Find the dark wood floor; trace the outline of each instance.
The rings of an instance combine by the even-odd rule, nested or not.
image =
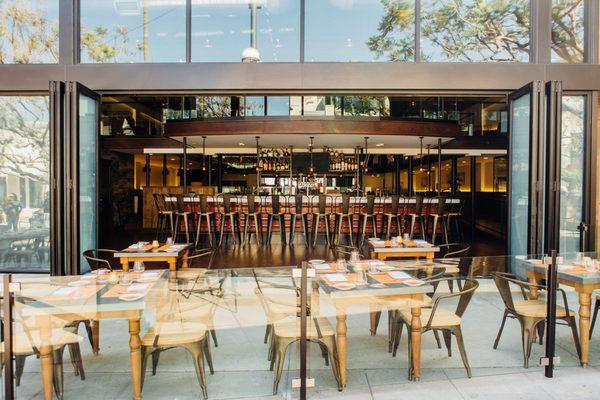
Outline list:
[[[270,245],[256,243],[253,235],[249,244],[241,245],[230,240],[217,249],[212,260],[212,268],[251,268],[285,266],[299,266],[304,261],[311,259],[319,259],[332,260],[338,258],[332,249],[326,245],[324,237],[320,237],[316,246],[305,246],[301,235],[296,236],[294,245],[282,244],[280,237],[274,235]],[[154,239],[155,231],[134,229],[120,229],[116,232],[106,233],[101,237],[102,247],[106,248],[121,249],[141,240],[149,241]],[[475,240],[465,240],[472,244],[468,255],[472,257],[487,257],[504,255],[505,249],[504,241],[486,233],[476,231]],[[195,263],[195,267],[205,267],[208,260]],[[208,241],[204,237],[199,247],[209,247]]]

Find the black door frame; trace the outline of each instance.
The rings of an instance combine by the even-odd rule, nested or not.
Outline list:
[[[512,211],[512,184],[513,180],[512,171],[513,154],[511,150],[513,141],[512,128],[514,119],[513,102],[525,95],[530,95],[529,140],[529,168],[528,203],[527,254],[538,254],[541,250],[541,234],[543,228],[542,213],[543,197],[541,177],[543,177],[544,155],[542,145],[544,141],[543,133],[543,106],[542,102],[543,86],[541,81],[537,80],[529,83],[509,95],[508,150],[508,173],[509,177],[507,186],[508,198],[508,225],[507,229],[508,235],[508,253],[512,255],[511,243],[510,243]]]

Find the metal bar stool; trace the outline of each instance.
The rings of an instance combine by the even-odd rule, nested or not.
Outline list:
[[[349,237],[349,242],[350,246],[354,246],[353,239],[353,226],[352,221],[354,213],[351,207],[350,200],[350,196],[344,193],[340,198],[341,201],[334,204],[336,210],[335,215],[334,225],[337,226],[336,232],[335,245],[339,244],[340,238],[343,234],[343,225],[344,219],[346,219],[348,228],[348,232],[346,238],[346,242],[348,242],[348,235]]]
[[[164,195],[158,193],[154,193],[153,197],[157,211],[156,239],[159,240],[169,229],[169,234],[172,235],[174,230],[173,212],[167,209],[165,202]]]
[[[377,223],[375,213],[375,195],[367,195],[366,198],[367,202],[363,209],[361,213],[360,223],[361,227],[361,235],[360,246],[362,247],[364,243],[365,238],[367,234],[366,228],[369,221],[370,220],[372,224],[373,232],[374,237],[377,237]]]
[[[300,218],[305,245],[308,246],[309,241],[308,236],[308,231],[307,229],[309,208],[304,209],[304,195],[300,194],[296,194],[294,197],[294,210],[291,214],[290,231],[290,236],[289,241],[290,245],[294,245],[294,239],[296,224],[297,219]]]
[[[237,243],[236,238],[236,225],[239,234],[239,226],[237,225],[239,222],[239,218],[238,213],[233,210],[231,203],[232,195],[230,194],[222,194],[217,197],[217,205],[220,222],[220,233],[219,246],[221,246],[223,238],[225,231],[225,224],[227,219],[229,219],[229,225],[230,229],[229,233],[233,236],[234,243]]]
[[[201,228],[203,217],[206,221],[207,229],[207,233],[209,241],[211,248],[213,245],[213,238],[212,227],[215,222],[214,211],[214,207],[209,206],[208,201],[208,197],[206,194],[202,194],[197,197],[198,203],[196,227],[197,228],[195,246],[197,249],[199,241],[201,232]]]
[[[386,229],[387,231],[386,236],[387,241],[390,239],[392,223],[395,219],[396,224],[397,234],[399,236],[403,235],[401,222],[402,214],[400,208],[400,196],[396,195],[393,195],[390,197],[391,201],[391,206],[390,211],[384,214],[384,220],[386,224]]]
[[[413,213],[408,213],[410,220],[410,237],[412,240],[414,233],[414,227],[416,222],[419,221],[420,225],[421,231],[420,231],[422,239],[425,239],[425,233],[424,218],[422,213],[423,211],[423,200],[424,200],[422,195],[415,195],[415,207]]]
[[[331,213],[327,211],[327,204],[330,197],[323,194],[319,194],[316,213],[313,213],[313,227],[314,237],[313,246],[316,246],[316,241],[317,243],[319,225],[322,220],[325,224],[325,231],[327,244],[331,246],[330,235],[330,217]],[[334,202],[330,201],[328,202],[331,204]],[[311,205],[312,207],[312,200]]]
[[[252,220],[254,223],[254,230],[257,242],[257,244],[261,244],[262,224],[262,212],[260,204],[256,202],[255,196],[250,194],[246,196],[246,202],[247,204],[246,211],[243,212],[244,218],[244,243],[248,242],[249,244],[251,232],[249,232],[249,227]]]
[[[280,201],[280,194],[270,196],[271,204],[270,209],[267,213],[267,241],[269,245],[271,243],[273,223],[276,218],[278,220],[282,244],[285,244],[286,233],[285,230],[285,215],[284,211],[281,206]]]
[[[174,241],[177,242],[177,235],[185,235],[186,243],[191,243],[190,238],[190,224],[192,212],[187,210],[185,204],[184,200],[184,196],[191,196],[188,194],[179,194],[170,196],[176,200],[174,203],[175,207],[175,226]],[[180,224],[181,226],[180,217],[183,221],[184,231],[180,233]]]
[[[433,220],[432,231],[432,244],[435,244],[436,235],[437,231],[437,227],[438,221],[440,221],[442,232],[441,232],[444,238],[446,244],[448,244],[448,236],[446,220],[447,216],[447,212],[445,211],[446,203],[446,199],[443,195],[437,198],[437,208],[436,212],[429,214],[428,219],[430,216]]]

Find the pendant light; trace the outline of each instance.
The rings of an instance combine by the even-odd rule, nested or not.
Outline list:
[[[419,162],[419,171],[422,172],[423,170],[423,141],[424,137],[422,136],[418,139],[420,139],[420,143]]]
[[[368,141],[369,137],[364,137],[364,160],[363,164],[364,172],[366,173],[368,170],[368,157],[369,159],[368,152]]]
[[[257,136],[255,137],[256,141],[256,171],[259,172],[261,171],[260,158],[260,147],[259,142],[260,136]]]
[[[312,174],[314,173],[313,154],[314,136],[311,136],[310,139],[309,149],[310,159],[309,173]]]
[[[202,171],[206,171],[206,160],[205,162],[206,156],[205,146],[206,140],[206,136],[202,136],[203,141],[202,150]]]

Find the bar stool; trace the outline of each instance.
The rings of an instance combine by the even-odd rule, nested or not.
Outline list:
[[[369,221],[370,220],[372,224],[373,232],[374,237],[377,237],[377,224],[375,210],[375,195],[367,195],[366,197],[367,203],[364,207],[360,217],[361,233],[360,247],[362,247],[364,243],[365,238],[367,234],[366,228]]]
[[[290,232],[290,236],[289,241],[290,245],[294,245],[294,238],[297,218],[299,217],[301,221],[302,230],[304,238],[305,246],[308,246],[309,241],[307,228],[308,222],[308,215],[309,211],[308,207],[305,211],[304,204],[304,195],[300,194],[294,195],[294,211],[291,215]]]
[[[410,220],[410,237],[412,240],[414,233],[414,224],[419,220],[420,224],[421,231],[420,231],[422,239],[425,239],[425,233],[424,218],[422,213],[423,211],[423,195],[416,195],[415,198],[416,203],[415,204],[415,208],[413,213],[408,213]]]
[[[448,244],[448,238],[447,227],[446,222],[447,214],[445,210],[446,204],[446,198],[442,196],[437,198],[437,211],[428,215],[428,219],[430,216],[433,220],[432,231],[432,244],[435,244],[436,235],[437,231],[437,224],[439,220],[441,224],[442,234],[444,235],[445,243]]]
[[[260,204],[257,204],[256,200],[254,195],[247,195],[246,198],[247,207],[245,212],[243,212],[244,218],[244,243],[249,242],[249,235],[251,235],[248,229],[252,220],[254,223],[255,234],[257,242],[257,244],[261,244],[262,228],[262,212]]]
[[[196,224],[197,231],[196,232],[196,237],[195,246],[197,249],[198,245],[201,231],[202,219],[205,218],[207,227],[207,233],[209,240],[210,246],[213,247],[213,240],[212,227],[215,222],[214,208],[209,207],[208,201],[208,197],[205,193],[198,196],[198,208],[196,212],[197,217]]]
[[[384,214],[384,219],[387,228],[386,239],[389,240],[390,238],[392,222],[395,220],[396,221],[397,235],[400,236],[402,235],[402,227],[401,220],[403,216],[400,210],[399,203],[400,205],[400,196],[396,195],[393,195],[390,197],[391,201],[391,207],[390,212]]]
[[[285,230],[285,213],[281,206],[280,201],[280,195],[271,195],[271,204],[270,209],[267,213],[267,241],[269,245],[271,243],[273,224],[274,220],[277,219],[279,224],[280,233],[282,244],[285,244],[286,233]]]
[[[158,240],[165,234],[168,228],[170,236],[174,235],[173,234],[174,228],[174,223],[173,214],[172,210],[168,209],[165,200],[164,195],[159,193],[154,193],[153,197],[157,211],[157,219],[156,240]]]
[[[239,235],[239,216],[237,212],[233,211],[231,203],[232,195],[230,194],[224,194],[217,197],[217,203],[218,211],[220,222],[220,233],[219,246],[221,246],[223,238],[225,231],[224,231],[226,219],[229,219],[229,225],[230,229],[229,233],[233,236],[234,243],[237,243],[236,238],[236,225]]]
[[[322,220],[325,224],[325,231],[327,244],[330,246],[331,245],[330,236],[330,214],[327,210],[327,204],[330,197],[323,194],[319,194],[316,213],[312,213],[313,217],[313,226],[314,236],[313,247],[316,246],[316,241],[317,243],[319,225]],[[312,207],[312,199],[311,201],[311,209]]]
[[[179,194],[170,196],[177,200],[173,203],[175,206],[175,226],[174,241],[177,242],[177,235],[185,235],[186,243],[191,243],[190,238],[190,224],[192,212],[186,209],[184,200],[184,196],[189,196],[189,194]],[[180,232],[180,224],[181,226],[180,218],[183,220],[184,232]]]
[[[459,198],[454,198],[448,208],[448,202],[447,205],[448,212],[446,213],[447,223],[447,228],[448,226],[452,237],[452,221],[454,221],[454,225],[456,229],[456,239],[452,242],[464,242],[464,237],[461,227],[461,221],[463,213],[464,201]]]
[[[348,226],[348,233],[350,246],[354,246],[353,241],[353,228],[352,221],[354,213],[351,209],[350,202],[350,196],[344,193],[341,197],[341,201],[338,205],[336,202],[336,206],[339,205],[339,209],[335,213],[335,219],[334,221],[337,226],[337,231],[336,235],[335,244],[339,244],[339,240],[343,233],[343,223],[345,218]],[[346,241],[347,243],[347,236]]]

